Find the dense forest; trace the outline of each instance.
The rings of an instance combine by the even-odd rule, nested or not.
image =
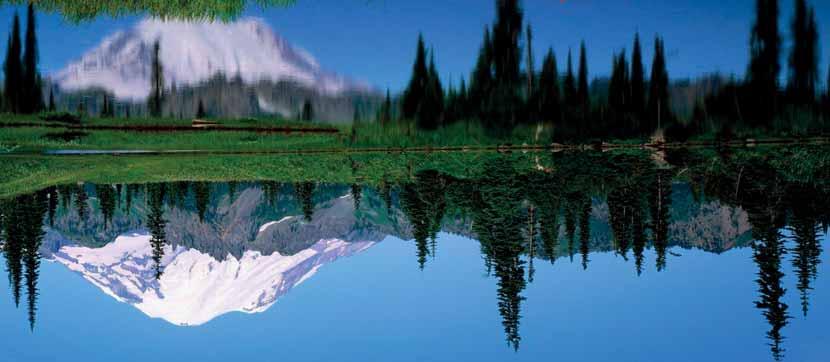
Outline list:
[[[658,34],[653,40],[653,56],[648,79],[645,70],[640,35],[634,33],[630,59],[624,49],[613,56],[610,78],[602,82],[591,81],[587,64],[586,41],[581,42],[575,66],[573,55],[569,50],[563,74],[551,47],[546,53],[540,70],[534,65],[532,27],[524,23],[521,2],[517,0],[497,0],[497,16],[493,25],[485,29],[479,55],[468,82],[462,78],[458,86],[443,87],[432,50],[425,47],[423,38],[419,37],[411,79],[399,102],[399,119],[415,121],[420,129],[434,129],[454,122],[475,120],[494,132],[508,132],[518,124],[543,122],[553,127],[556,141],[573,141],[640,138],[662,135],[673,140],[684,141],[693,135],[710,133],[727,139],[737,129],[805,135],[827,132],[826,119],[830,117],[830,93],[819,94],[818,35],[814,9],[804,0],[796,0],[790,34],[792,45],[788,56],[786,85],[780,85],[782,42],[779,27],[779,2],[775,0],[756,0],[756,17],[749,40],[750,60],[744,80],[728,79],[694,100],[687,114],[679,114],[672,109],[671,92],[673,85],[669,75],[664,41]]]

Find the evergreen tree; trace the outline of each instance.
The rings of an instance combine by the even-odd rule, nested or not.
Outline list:
[[[16,12],[13,19],[12,31],[7,44],[7,51],[4,66],[4,85],[5,107],[8,112],[14,113],[18,113],[22,112],[21,105],[25,90],[23,86],[23,65],[21,61],[21,52],[20,27],[18,14]]]
[[[391,97],[389,89],[387,89],[386,96],[382,105],[379,117],[378,116],[381,126],[384,126],[391,121],[392,117],[392,104]]]
[[[49,100],[48,109],[49,112],[55,112],[56,110],[56,106],[54,100],[54,95],[53,90],[50,86]]]
[[[314,116],[313,106],[310,100],[306,99],[303,104],[301,112],[301,120],[304,121],[309,122],[313,120]]]
[[[567,60],[567,68],[563,86],[564,100],[569,109],[569,113],[573,112],[573,109],[578,106],[577,93],[576,82],[573,70],[572,58],[572,54],[569,49]]]
[[[152,259],[154,263],[155,273],[155,278],[160,279],[162,272],[162,262],[164,255],[164,247],[167,243],[166,234],[166,230],[167,220],[164,219],[164,202],[166,195],[166,186],[163,182],[158,184],[153,184],[148,186],[148,190],[149,212],[147,216],[147,223],[151,236]]]
[[[519,96],[523,89],[520,79],[521,53],[519,41],[522,30],[523,14],[518,0],[496,0],[496,22],[493,27],[493,67],[495,84],[490,93],[487,109],[487,119],[491,127],[500,131],[506,131],[511,129],[520,116],[519,112],[522,108],[522,100]]]
[[[648,104],[648,113],[647,117],[650,121],[648,130],[651,131],[664,126],[671,117],[671,112],[669,100],[669,77],[666,69],[666,65],[663,40],[659,37],[655,37],[655,49],[651,72],[650,90]]]
[[[561,106],[559,76],[556,59],[552,47],[548,51],[543,61],[542,70],[539,79],[539,113],[543,120],[557,122],[561,120]]]
[[[813,9],[807,5],[806,0],[796,0],[794,16],[792,24],[793,45],[789,58],[789,70],[788,91],[790,99],[797,104],[812,104],[815,98],[816,82],[818,78],[818,33]]]
[[[197,119],[204,119],[206,118],[206,114],[204,106],[202,99],[199,99],[197,107],[196,116]]]
[[[522,30],[523,15],[518,0],[497,0],[497,17],[496,22],[493,28],[493,62],[496,82],[509,88],[518,89],[520,77],[520,71],[521,53],[519,45],[519,40]]]
[[[624,51],[619,54],[614,54],[612,65],[612,72],[609,84],[608,95],[608,105],[611,111],[617,115],[621,115],[628,111],[629,98],[629,91],[630,87],[628,69],[628,65]],[[620,127],[627,128],[628,125],[617,124],[616,127]]]
[[[83,185],[76,185],[74,192],[75,193],[74,204],[78,217],[81,222],[85,222],[88,215],[88,211],[89,207],[88,202],[89,198],[87,193]]]
[[[526,54],[527,61],[526,70],[527,85],[526,92],[527,103],[528,103],[529,116],[538,116],[538,112],[539,108],[537,87],[535,78],[536,74],[535,61],[533,55],[532,41],[533,39],[532,28],[528,23],[526,30],[527,45]]]
[[[151,72],[151,91],[148,103],[148,109],[151,117],[162,117],[162,108],[164,100],[164,89],[163,66],[160,57],[160,44],[158,40],[156,40],[153,46]]]
[[[312,182],[300,182],[294,184],[295,197],[303,213],[305,222],[311,222],[313,218],[314,208],[313,195],[316,185]]]
[[[361,185],[357,183],[353,183],[351,186],[351,194],[353,198],[353,202],[354,210],[357,211],[360,209],[360,205],[362,200],[362,187]]]
[[[95,193],[99,200],[100,206],[102,213],[104,221],[104,227],[106,228],[111,222],[115,210],[116,202],[115,198],[116,198],[112,185],[101,185],[95,184]]]
[[[778,21],[779,11],[778,0],[756,0],[756,19],[751,32],[750,47],[750,63],[747,76],[747,80],[753,103],[751,117],[757,125],[767,125],[774,116],[777,109],[778,93],[778,78],[780,70],[780,41]]]
[[[40,76],[38,69],[38,49],[36,33],[36,24],[33,4],[31,1],[28,6],[27,15],[27,25],[25,37],[25,51],[23,55],[23,78],[22,83],[23,93],[20,106],[22,113],[30,114],[41,111],[43,107],[43,99],[41,87]]]
[[[411,78],[409,83],[403,95],[402,106],[402,119],[412,120],[416,118],[426,94],[429,83],[429,71],[427,63],[427,53],[422,33],[419,35],[416,51],[416,55]]]
[[[588,71],[586,47],[584,41],[580,44],[580,53],[577,88],[576,98],[582,113],[583,117],[587,116],[590,106],[590,102],[588,78]]]
[[[416,118],[418,127],[424,129],[436,129],[440,125],[441,119],[444,109],[444,94],[442,85],[436,67],[434,59],[434,52],[431,51],[428,73],[427,87]]]
[[[482,118],[486,116],[480,113],[484,110],[488,108],[489,95],[493,86],[493,45],[489,28],[485,28],[484,37],[470,82],[469,101],[469,106],[472,111],[477,113],[476,115]]]
[[[195,204],[196,202],[197,211],[200,222],[204,222],[208,206],[210,202],[210,185],[205,182],[195,182],[194,184]]]
[[[112,105],[108,94],[105,93],[103,97],[103,102],[102,109],[100,115],[102,117],[112,117],[114,113],[112,109]]]
[[[630,77],[631,96],[630,99],[630,109],[637,121],[641,120],[644,115],[646,104],[646,98],[645,73],[643,63],[639,34],[636,33],[632,53]]]

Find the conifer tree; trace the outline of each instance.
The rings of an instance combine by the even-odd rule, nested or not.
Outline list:
[[[495,85],[490,94],[490,101],[487,109],[488,119],[497,130],[510,130],[517,120],[521,106],[521,98],[519,97],[522,87],[520,80],[521,53],[519,41],[522,30],[523,13],[518,0],[496,0],[496,11],[497,17],[493,29],[493,65]]]
[[[533,55],[532,44],[533,37],[532,32],[532,27],[528,24],[526,29],[527,47],[526,45],[527,51],[527,62],[526,71],[527,83],[526,96],[531,103],[536,98],[535,91],[536,88],[535,83],[535,64]]]
[[[569,49],[567,60],[567,66],[566,75],[564,81],[564,94],[565,104],[570,108],[568,112],[572,112],[574,107],[575,109],[578,104],[576,82],[573,70],[572,58],[572,54]]]
[[[436,129],[440,124],[442,115],[444,111],[444,94],[442,85],[437,70],[434,59],[434,53],[432,50],[429,63],[427,87],[416,118],[418,127],[424,129]]]
[[[158,40],[155,40],[153,47],[151,73],[151,91],[148,103],[148,108],[149,112],[152,117],[161,117],[162,113],[162,107],[164,99],[164,89],[163,66],[160,57],[160,44]]]
[[[469,105],[474,112],[479,112],[487,108],[486,106],[493,83],[493,47],[489,28],[485,26],[484,36],[475,67],[470,80]]]
[[[652,65],[649,97],[648,104],[648,111],[647,119],[651,120],[649,131],[653,131],[664,126],[671,116],[668,87],[669,77],[666,69],[666,65],[663,40],[659,37],[655,37],[655,42],[654,59]]]
[[[612,73],[609,85],[608,96],[608,104],[611,111],[619,115],[628,111],[628,102],[630,85],[629,84],[628,66],[624,50],[622,53],[613,55]]]
[[[379,118],[381,126],[384,126],[391,121],[392,117],[392,106],[391,97],[389,89],[387,89],[386,95],[381,109]]]
[[[48,110],[48,111],[53,112],[57,111],[56,110],[56,106],[54,100],[54,93],[52,88],[50,87]]]
[[[206,113],[202,99],[199,99],[197,107],[196,116],[197,119],[203,119],[207,117]]]
[[[818,52],[817,47],[818,35],[813,7],[808,6],[806,0],[795,0],[795,6],[794,17],[791,28],[793,39],[793,44],[789,59],[789,70],[788,91],[791,101],[797,104],[809,104],[813,102],[815,97],[816,83],[818,76]]]
[[[539,79],[539,95],[540,115],[543,120],[557,122],[561,120],[561,105],[559,79],[559,75],[555,55],[551,47],[547,53],[543,61],[542,70]]]
[[[458,116],[460,118],[469,118],[469,95],[466,81],[465,81],[464,77],[461,77],[458,96],[459,113]]]
[[[23,82],[23,66],[21,62],[21,46],[19,16],[15,12],[11,33],[8,40],[6,57],[4,64],[4,88],[5,104],[6,110],[12,113],[18,113],[22,112],[21,103],[24,93]]]
[[[636,119],[642,118],[646,105],[646,96],[645,75],[639,34],[635,34],[635,38],[632,53],[630,77],[631,94],[630,101],[630,108]]]
[[[409,120],[415,119],[421,104],[425,96],[429,81],[429,72],[427,62],[427,53],[426,48],[422,34],[419,34],[411,79],[403,95],[402,110],[402,118]]]
[[[583,40],[580,47],[580,54],[577,89],[577,99],[579,104],[581,115],[583,118],[588,116],[588,113],[590,109],[590,102],[588,78],[587,51]]]
[[[519,38],[522,31],[522,27],[523,15],[518,0],[497,0],[497,18],[493,30],[494,69],[496,81],[509,87],[515,88],[518,84],[520,76],[520,70],[521,52],[519,46]]]
[[[314,117],[314,113],[312,103],[308,99],[304,101],[301,113],[301,120],[304,121],[308,122],[312,121]]]
[[[752,29],[750,43],[750,63],[747,76],[747,80],[753,101],[753,107],[754,113],[752,119],[759,125],[766,125],[774,116],[777,108],[778,94],[778,78],[780,70],[780,39],[778,21],[779,11],[778,0],[756,0],[756,19]]]
[[[30,2],[28,6],[27,15],[27,25],[25,37],[25,51],[23,55],[23,78],[22,82],[23,92],[20,105],[22,113],[30,114],[41,111],[43,107],[43,99],[38,68],[38,49],[36,33],[36,24],[33,4]]]
[[[108,94],[105,93],[103,99],[103,105],[101,113],[101,117],[112,117],[114,114],[112,107],[112,105]]]

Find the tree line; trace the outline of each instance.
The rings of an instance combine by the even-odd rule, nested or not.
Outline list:
[[[21,42],[20,25],[20,20],[16,11],[13,17],[12,28],[7,41],[7,49],[3,66],[4,76],[4,82],[2,110],[6,112],[18,114],[33,114],[44,110],[45,105],[43,100],[42,79],[38,69],[39,59],[35,13],[32,3],[27,7],[27,21],[24,42]],[[49,107],[54,111],[54,101],[50,95]]]
[[[791,32],[793,45],[788,58],[788,80],[785,88],[779,86],[781,39],[778,28],[778,0],[756,0],[756,19],[750,35],[750,59],[745,80],[730,82],[695,103],[694,114],[682,117],[673,111],[664,40],[658,35],[654,37],[650,74],[646,74],[639,34],[635,34],[629,61],[625,48],[613,55],[607,89],[593,89],[589,76],[585,41],[580,44],[577,65],[569,49],[564,73],[560,68],[552,48],[546,52],[539,71],[534,65],[532,27],[523,23],[523,12],[519,0],[498,0],[496,4],[496,21],[485,28],[482,44],[468,84],[463,77],[458,86],[443,87],[434,62],[434,49],[427,49],[422,34],[418,39],[411,79],[399,99],[399,119],[416,123],[419,128],[429,130],[458,121],[478,121],[491,131],[510,132],[517,124],[543,122],[553,125],[555,140],[574,140],[650,137],[660,129],[671,139],[684,140],[691,135],[743,126],[766,130],[802,128],[812,131],[824,126],[819,115],[830,119],[830,86],[826,94],[818,98],[818,34],[814,9],[804,0],[796,0]],[[392,120],[393,108],[388,95],[378,117],[382,123]]]

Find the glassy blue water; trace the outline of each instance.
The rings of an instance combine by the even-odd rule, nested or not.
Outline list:
[[[763,361],[771,359],[766,332],[770,326],[753,303],[758,299],[757,270],[749,247],[718,254],[672,247],[667,269],[659,273],[650,268],[638,277],[631,262],[609,252],[590,254],[590,267],[584,271],[579,262],[534,260],[535,275],[522,294],[519,351],[506,342],[496,298],[498,281],[486,273],[477,241],[444,233],[438,236],[439,250],[423,271],[414,265],[412,242],[390,237],[357,255],[335,261],[284,296],[268,310],[257,314],[228,313],[200,326],[183,327],[149,317],[128,304],[118,302],[63,265],[45,261],[41,268],[36,328],[30,332],[24,305],[16,309],[11,298],[0,298],[0,343],[8,361],[111,360],[138,361],[174,358],[205,361],[260,360],[320,361],[324,360],[535,361],[539,360],[632,361]],[[788,292],[782,300],[790,306],[792,317],[783,329],[786,361],[820,361],[827,356],[828,334],[823,331],[830,319],[828,278],[818,277],[810,294],[811,307],[807,317],[801,316],[795,277],[788,270],[783,283]],[[647,265],[656,260],[653,251],[645,252]],[[823,253],[823,265],[827,265],[827,253]]]

